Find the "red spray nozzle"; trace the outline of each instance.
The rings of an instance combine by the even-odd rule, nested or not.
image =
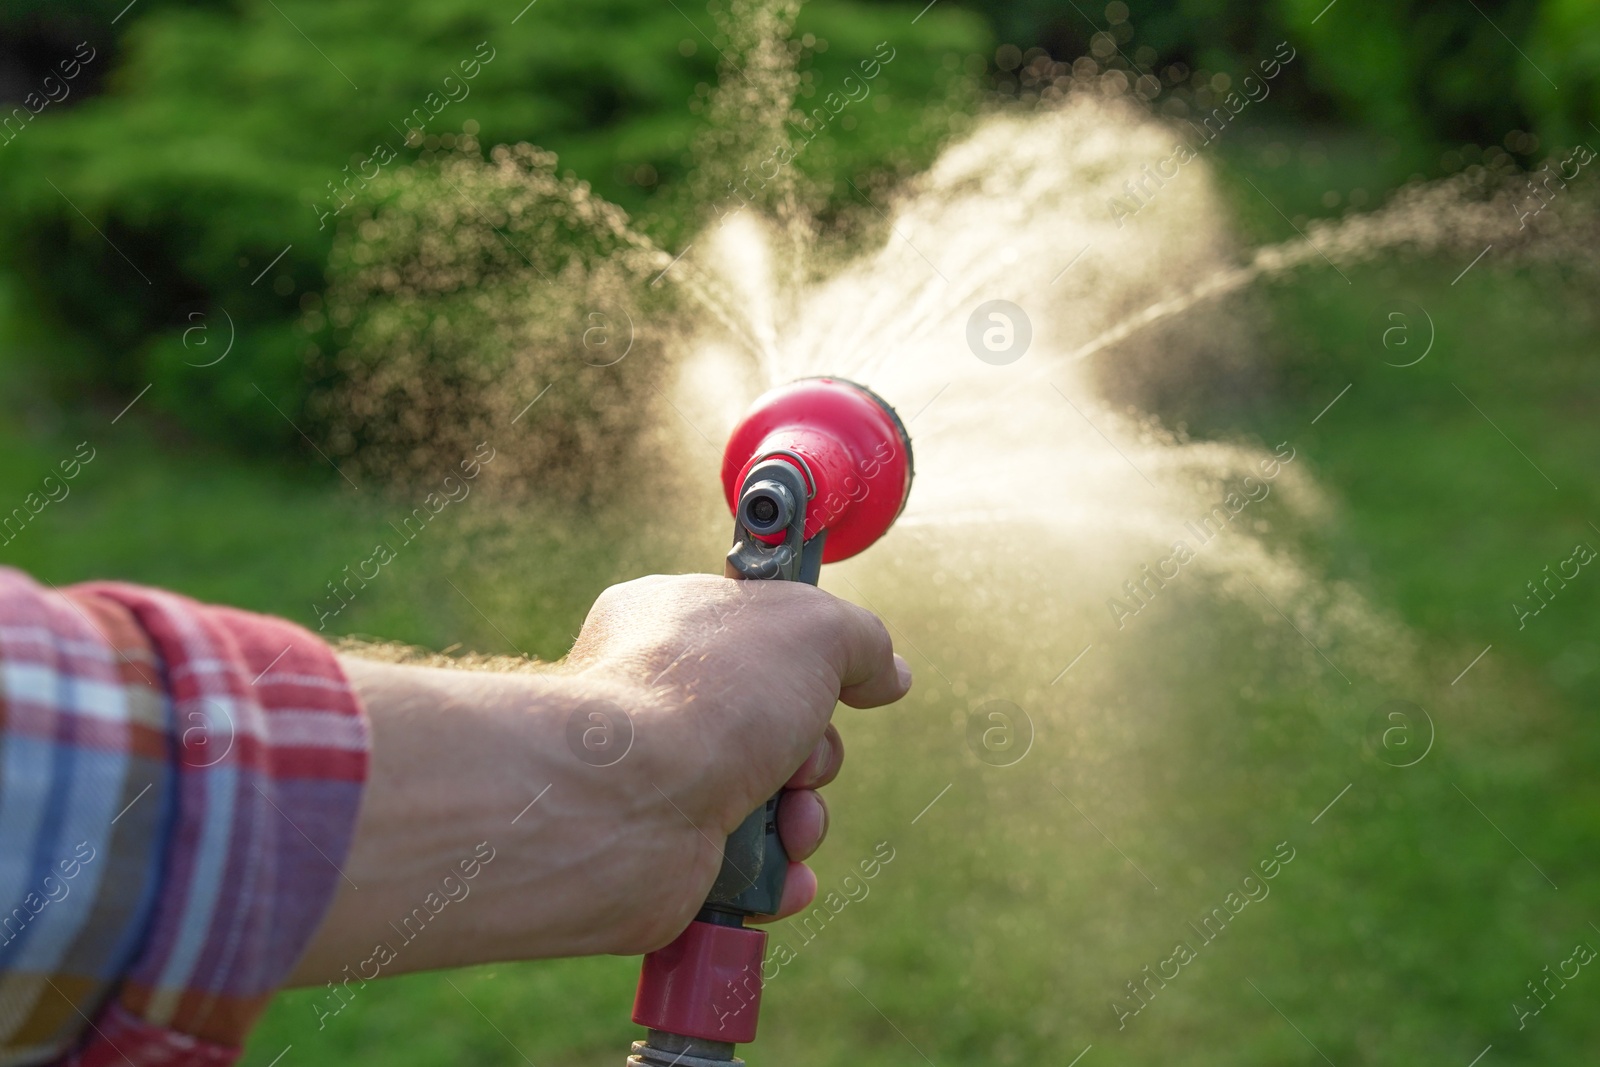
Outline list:
[[[762,533],[765,503],[741,499],[748,476],[760,461],[775,458],[791,461],[800,471],[807,485],[804,538],[807,542],[826,529],[822,562],[837,562],[864,550],[886,532],[904,508],[914,473],[909,436],[893,408],[871,391],[844,378],[804,378],[763,394],[732,432],[723,457],[722,480],[730,509],[738,516],[742,502],[752,509],[746,524],[754,536],[771,545],[783,541],[785,531],[781,522],[769,533]]]
[[[728,503],[736,518],[734,545],[728,556],[728,577],[817,582],[821,563],[845,559],[865,549],[885,533],[904,507],[913,477],[909,436],[892,407],[865,387],[834,377],[795,381],[761,396],[733,431],[724,454],[722,476]],[[743,927],[745,917],[777,913],[789,862],[776,828],[779,794],[753,813],[726,840],[723,866],[698,917],[673,943],[646,956],[635,1001],[633,1020],[649,1029],[647,1040],[635,1044],[629,1067],[744,1067],[733,1050],[756,1036],[766,934]]]

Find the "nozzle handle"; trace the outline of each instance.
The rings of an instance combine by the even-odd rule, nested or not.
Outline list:
[[[727,556],[725,574],[733,579],[802,581],[815,585],[819,579],[824,532],[804,542],[809,487],[807,479],[790,456],[773,455],[755,464],[746,476],[736,509],[733,545]],[[709,912],[740,917],[775,914],[781,902],[789,859],[777,831],[777,812],[782,789],[743,821],[726,840],[723,864],[700,919],[717,921]]]
[[[759,1012],[765,933],[743,929],[746,917],[777,914],[781,904],[789,861],[777,829],[777,812],[784,790],[780,790],[742,822],[726,840],[721,869],[697,918],[673,943],[646,956],[635,1004],[634,1021],[650,1028],[649,1039],[637,1046],[629,1064],[673,1063],[689,1052],[703,1056],[693,1062],[743,1063],[733,1056],[733,1045],[753,1040]],[[726,558],[725,575],[740,580],[818,581],[825,531],[805,542],[804,533],[810,488],[804,475],[787,457],[771,456],[756,464],[746,476],[735,512],[734,542]]]

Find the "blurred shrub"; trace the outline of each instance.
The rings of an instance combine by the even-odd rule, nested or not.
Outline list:
[[[1551,5],[1520,0],[1398,0],[1342,0],[1324,14],[1328,0],[1279,0],[1280,16],[1296,40],[1303,40],[1310,56],[1305,73],[1319,91],[1343,105],[1346,115],[1397,137],[1444,143],[1500,144],[1509,133],[1548,120],[1527,76],[1540,77],[1524,54],[1530,44],[1530,29],[1542,8]]]
[[[1595,134],[1587,125],[1600,108],[1600,6],[1590,0],[1271,0],[1140,0],[1063,4],[1056,0],[970,0],[970,5],[994,20],[1001,39],[1026,48],[1035,44],[1067,58],[1091,53],[1094,35],[1108,32],[1135,64],[1165,72],[1174,65],[1237,77],[1252,57],[1270,54],[1277,42],[1288,39],[1302,53],[1281,84],[1284,99],[1295,118],[1353,123],[1395,138],[1434,146],[1463,143],[1502,144],[1513,131],[1539,130],[1548,146]]]
[[[1600,147],[1600,56],[1600,6],[1590,0],[1545,0],[1539,7],[1526,48],[1533,59],[1517,68],[1518,81],[1527,96],[1536,102],[1542,120],[1541,128],[1552,145],[1565,145],[1583,141],[1592,147]]]
[[[509,5],[500,0],[248,0],[181,4],[146,0],[123,16],[97,62],[112,64],[105,94],[43,113],[0,149],[0,258],[26,285],[25,302],[49,328],[48,379],[58,392],[128,397],[154,381],[145,403],[216,439],[270,447],[299,441],[293,426],[315,381],[296,315],[315,306],[332,240],[363,185],[467,131],[485,143],[531,141],[560,153],[560,165],[630,210],[683,203],[669,189],[681,181],[725,42],[704,5],[617,0]],[[834,126],[801,166],[836,173],[836,196],[850,195],[842,176],[927,161],[933,150],[925,114],[928,102],[945,98],[961,58],[990,49],[981,19],[948,7],[917,15],[913,7],[824,0],[806,8],[797,31],[808,44],[810,77],[819,85],[835,83],[880,40],[892,40],[901,58],[882,78],[869,119]],[[694,220],[679,210],[645,211],[645,226],[667,238]],[[51,4],[55,16],[112,18],[126,3]],[[13,0],[0,7],[0,25],[38,20],[43,4]]]
[[[646,284],[674,258],[631,229],[622,209],[592,194],[588,183],[560,176],[554,154],[528,145],[496,146],[485,161],[474,139],[465,136],[457,146],[375,180],[353,226],[341,232],[332,253],[326,305],[305,315],[308,332],[335,338],[336,388],[316,393],[310,402],[343,469],[389,484],[428,483],[483,441],[504,453],[493,474],[567,500],[609,483],[636,454],[632,445],[665,367],[663,339],[679,334],[673,288]]]
[[[70,99],[0,138],[0,264],[19,276],[48,383],[61,395],[103,394],[117,405],[153,382],[145,401],[205,437],[268,448],[296,442],[305,399],[335,365],[308,359],[308,340],[295,319],[317,308],[332,239],[369,183],[467,135],[484,144],[531,142],[559,153],[558,174],[583,177],[664,246],[678,247],[738,167],[725,165],[714,181],[689,181],[695,162],[729,163],[708,132],[719,65],[739,50],[701,1],[603,0],[572,4],[453,0],[0,0],[0,94],[18,101],[84,38],[97,50]],[[925,164],[948,129],[950,102],[969,78],[991,68],[1002,88],[1036,44],[1062,57],[1113,53],[1171,86],[1230,72],[1288,38],[1300,52],[1273,90],[1280,106],[1301,119],[1353,122],[1412,145],[1504,144],[1526,161],[1553,147],[1588,135],[1600,97],[1600,8],[1590,0],[1335,0],[1143,0],[1061,5],[1058,0],[973,0],[932,6],[820,0],[803,8],[797,30],[800,104],[812,108],[884,40],[897,54],[864,100],[813,142],[796,165],[829,208],[885,182]],[[1009,43],[996,53],[981,13]]]

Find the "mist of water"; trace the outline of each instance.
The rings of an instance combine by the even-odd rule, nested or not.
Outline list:
[[[1150,160],[1170,155],[1177,133],[1132,96],[1119,72],[1079,77],[1051,102],[987,115],[944,148],[927,172],[876,199],[857,189],[869,237],[841,246],[809,214],[805,179],[785,167],[748,202],[725,191],[777,139],[794,138],[795,50],[786,42],[796,5],[742,0],[724,13],[723,28],[740,63],[712,98],[696,182],[720,217],[674,255],[537,148],[498,148],[483,162],[472,139],[405,172],[339,249],[328,315],[351,338],[339,368],[348,383],[333,405],[344,419],[336,446],[402,477],[423,478],[481,439],[519,441],[494,473],[522,509],[544,496],[603,494],[615,514],[674,508],[673,533],[646,526],[655,561],[713,570],[726,523],[716,476],[720,442],[757,393],[803,375],[840,375],[865,383],[897,407],[913,438],[917,476],[907,509],[885,542],[823,583],[895,617],[941,620],[985,605],[1025,620],[981,653],[966,641],[942,663],[927,633],[925,663],[957,694],[995,690],[996,672],[1033,679],[1008,700],[1038,697],[1083,648],[1109,647],[1181,598],[1199,593],[1243,605],[1267,627],[1286,622],[1316,684],[1354,685],[1329,648],[1359,650],[1368,677],[1403,673],[1405,639],[1352,589],[1320,581],[1273,537],[1280,526],[1316,522],[1328,510],[1293,442],[1190,441],[1145,412],[1106,400],[1104,384],[1157,362],[1180,364],[1209,342],[1249,339],[1226,298],[1294,270],[1345,272],[1388,250],[1471,252],[1490,242],[1513,249],[1525,238],[1509,199],[1468,178],[1409,187],[1374,212],[1314,222],[1289,242],[1250,249],[1234,235],[1205,154],[1157,189],[1130,219],[1107,209]],[[1031,342],[1014,362],[984,361],[968,336],[974,310],[989,300],[1010,301],[1031,330]],[[927,573],[940,576],[931,610]]]
[[[840,249],[806,212],[803,182],[785,174],[759,203],[725,215],[677,252],[657,246],[548,159],[503,150],[486,164],[469,154],[420,167],[399,208],[376,212],[348,254],[359,279],[329,313],[352,333],[349,448],[374,439],[412,473],[484,436],[526,441],[519,508],[560,478],[609,487],[621,512],[672,510],[672,522],[646,524],[657,562],[714,571],[730,528],[717,481],[720,442],[759,392],[802,375],[839,375],[864,383],[897,407],[913,439],[917,476],[905,514],[877,547],[824,573],[823,586],[881,612],[920,678],[917,696],[897,711],[851,720],[846,732],[866,768],[891,768],[840,787],[864,832],[909,835],[908,821],[942,784],[979,832],[918,830],[959,851],[938,877],[965,881],[948,920],[970,947],[988,937],[1009,945],[1009,966],[1048,975],[1065,1001],[1100,1004],[1158,946],[1141,941],[1146,889],[1205,897],[1213,856],[1251,859],[1271,843],[1230,827],[1263,823],[1254,792],[1303,793],[1313,812],[1327,786],[1285,756],[1318,730],[1358,747],[1367,713],[1380,698],[1402,692],[1419,670],[1416,642],[1351,586],[1326,580],[1290,550],[1281,530],[1323,520],[1331,509],[1308,472],[1302,441],[1195,441],[1106,396],[1105,383],[1155,361],[1184,362],[1207,342],[1249,338],[1227,298],[1293,270],[1345,274],[1390,249],[1472,255],[1491,242],[1508,251],[1524,239],[1511,203],[1466,179],[1409,187],[1378,211],[1313,224],[1282,245],[1243,247],[1203,155],[1119,225],[1106,206],[1146,162],[1169,155],[1176,134],[1146,108],[1092,80],[1054,103],[986,116],[944,149],[928,172],[867,204],[870,238]],[[711,170],[735,169],[780,130],[795,76],[782,40],[793,13],[752,3],[744,13],[743,73],[719,94],[721,121],[748,126]],[[1031,324],[1031,344],[1012,363],[985,362],[969,342],[969,319],[988,300],[1009,300]],[[978,896],[1039,891],[1071,910],[1111,882],[1123,896],[1087,919],[984,912]],[[1073,796],[1132,854],[1162,857],[1135,877],[1118,855],[1080,849],[1070,870],[1056,854],[1077,824]],[[971,734],[972,717],[997,699],[1016,711],[1028,744],[998,757]],[[1104,1023],[1071,1009],[1007,1021],[1043,1040]],[[596,309],[636,347],[614,365],[591,343]],[[374,429],[401,396],[428,409],[399,439]],[[1049,962],[1044,947],[1066,935],[1082,950],[1074,966]],[[874,949],[863,942],[834,971],[855,982]],[[574,240],[589,252],[555,258],[547,247]],[[1270,771],[1256,741],[1264,732],[1281,769]],[[1003,853],[1008,876],[977,870]]]

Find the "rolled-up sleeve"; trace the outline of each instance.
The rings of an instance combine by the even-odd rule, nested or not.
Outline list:
[[[0,1067],[58,1062],[78,1065],[229,1064],[238,1058],[244,1036],[301,956],[341,882],[367,770],[369,735],[361,708],[329,647],[311,633],[285,621],[202,604],[168,593],[114,582],[48,589],[16,571],[0,568],[0,928]]]

